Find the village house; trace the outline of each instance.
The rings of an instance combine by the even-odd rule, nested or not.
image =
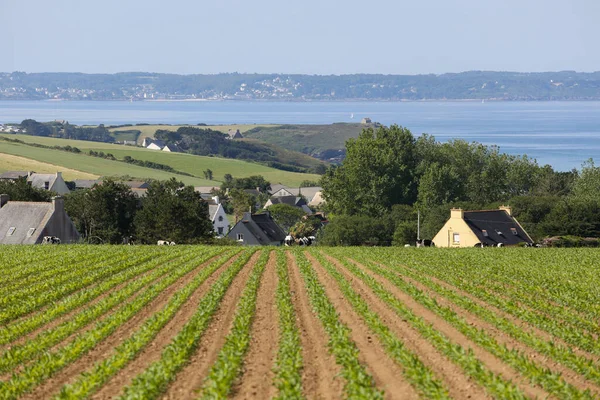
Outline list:
[[[433,240],[436,247],[468,247],[491,246],[515,246],[523,243],[532,244],[532,239],[512,215],[510,206],[502,206],[497,210],[465,211],[461,209],[451,209],[450,218],[442,228],[435,236]]]
[[[0,180],[16,180],[22,178],[27,178],[32,174],[35,172],[31,171],[7,171],[1,174],[0,175]]]
[[[80,235],[64,209],[64,200],[60,197],[54,197],[51,202],[31,202],[9,201],[8,195],[2,194],[0,198],[0,244],[41,244],[45,236],[59,238],[61,243],[74,243],[80,239]]]
[[[293,188],[282,185],[272,185],[271,188],[271,197],[290,196],[302,196],[306,199],[307,203],[312,201],[314,197],[318,192],[322,191],[322,188],[318,186],[310,187],[295,187]]]
[[[71,193],[65,182],[60,171],[54,174],[47,174],[31,173],[27,180],[31,185],[33,187],[50,191],[52,191],[60,195]]]
[[[294,207],[301,209],[305,214],[312,215],[312,210],[308,206],[304,198],[295,196],[273,196],[266,202],[263,208],[266,209],[271,206],[277,204],[287,204]]]
[[[213,228],[216,236],[220,238],[225,236],[229,232],[230,224],[222,204],[218,201],[218,197],[208,201],[209,212],[209,216],[213,225]]]
[[[272,218],[269,213],[255,214],[247,212],[239,222],[232,228],[227,236],[241,244],[246,245],[267,245],[278,246],[283,244],[286,234]]]
[[[239,129],[233,130],[234,129],[229,129],[227,133],[227,138],[230,139],[242,139],[243,137]]]

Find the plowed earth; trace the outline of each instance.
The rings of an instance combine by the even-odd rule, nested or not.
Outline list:
[[[197,343],[168,380],[168,385],[152,392],[148,397],[172,400],[202,398],[213,365],[221,358],[229,336],[240,319],[238,309],[255,270],[264,265],[255,295],[246,345],[241,347],[241,361],[235,368],[235,379],[225,382],[227,397],[235,399],[264,399],[282,396],[277,382],[282,366],[278,364],[283,337],[281,324],[284,311],[279,308],[278,288],[284,284],[278,270],[282,265],[287,274],[291,312],[299,343],[298,351],[302,361],[296,368],[302,396],[309,399],[331,399],[346,398],[347,378],[342,374],[343,360],[333,356],[330,335],[319,318],[306,275],[300,271],[300,259],[308,262],[341,324],[349,328],[349,337],[358,351],[356,357],[385,399],[409,399],[428,398],[417,384],[413,370],[391,354],[389,347],[345,294],[343,281],[394,336],[420,363],[443,388],[448,398],[463,399],[520,398],[568,398],[573,396],[559,387],[540,383],[535,374],[547,374],[578,391],[581,398],[600,398],[600,367],[598,354],[554,336],[550,329],[545,330],[489,304],[472,293],[462,290],[438,277],[425,274],[412,267],[410,277],[393,268],[393,262],[360,260],[343,251],[324,248],[294,249],[223,249],[219,252],[200,246],[189,247],[182,253],[179,245],[177,249],[164,249],[189,261],[195,253],[207,254],[178,277],[109,335],[98,340],[95,345],[23,388],[15,384],[34,366],[44,364],[49,357],[94,328],[96,322],[85,325],[68,337],[11,369],[0,372],[0,398],[42,399],[60,396],[65,389],[97,373],[95,366],[115,356],[119,346],[140,330],[147,320],[167,307],[172,298],[209,267],[209,276],[195,287],[169,319],[137,353],[85,395],[89,398],[102,399],[125,397],[137,378],[164,357],[165,351],[199,310],[203,301],[236,265],[241,266],[228,284]],[[0,347],[0,365],[14,355],[6,352],[13,346],[33,343],[49,331],[158,268],[158,263],[135,276],[125,279],[102,294],[13,339]],[[481,368],[518,392],[502,395],[501,387],[492,389],[455,357],[443,352],[430,336],[424,335],[410,318],[401,317],[391,303],[383,299],[380,291],[385,292],[451,344],[456,352],[476,358]],[[565,358],[581,360],[581,366],[567,365],[550,352],[544,354],[525,342],[449,298],[448,290],[520,329],[540,342],[553,343],[571,353]],[[448,309],[468,325],[491,336],[499,346],[516,353],[541,371],[528,376],[494,352],[489,343],[468,336],[436,309]],[[119,307],[126,307],[144,296],[151,286],[170,276],[167,272],[136,292]],[[432,300],[431,307],[395,281],[394,276]],[[90,265],[111,248],[104,248],[100,253],[93,247],[89,248]],[[22,279],[24,284],[35,275],[25,274],[6,284],[14,287]],[[43,309],[18,315],[19,321],[35,318]],[[132,257],[141,255],[144,250],[132,245]],[[33,247],[29,259],[39,259],[39,250]],[[116,307],[97,319],[102,321],[114,314]],[[402,249],[397,249],[397,259],[402,260]],[[0,282],[0,299],[10,294],[2,292]],[[378,268],[389,271],[385,276]]]

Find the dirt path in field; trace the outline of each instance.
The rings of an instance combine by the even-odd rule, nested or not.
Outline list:
[[[509,321],[526,332],[531,333],[543,340],[552,341],[562,346],[570,348],[577,355],[587,358],[596,362],[600,362],[600,358],[596,355],[586,352],[586,351],[569,344],[549,333],[540,329],[526,321],[518,318],[509,313],[498,308],[455,286],[445,281],[430,275],[426,275],[431,281],[445,288],[453,291],[457,294],[466,298],[467,298],[478,305],[487,309],[499,316]],[[390,268],[382,264],[380,265],[386,268]],[[405,268],[413,270],[412,268],[404,266]],[[399,272],[398,276],[403,276]]]
[[[328,297],[338,312],[340,321],[351,329],[350,339],[356,344],[359,351],[358,357],[361,363],[373,377],[377,387],[384,390],[386,399],[419,399],[418,394],[408,381],[403,377],[403,369],[390,358],[375,334],[366,325],[347,300],[336,282],[313,256],[306,252],[305,254],[315,270],[320,282],[323,286]]]
[[[181,307],[176,314],[158,333],[151,343],[146,346],[138,355],[135,359],[130,362],[120,371],[107,382],[103,385],[101,389],[92,396],[93,399],[107,399],[119,396],[124,387],[130,385],[133,379],[153,363],[159,360],[164,349],[179,332],[191,317],[196,313],[199,303],[214,283],[225,270],[239,258],[240,252],[221,266],[204,282],[195,291],[185,303]]]
[[[238,301],[253,269],[260,256],[260,251],[257,251],[237,275],[228,289],[202,338],[196,351],[192,356],[187,364],[177,375],[174,381],[170,386],[163,398],[177,400],[198,398],[197,390],[201,388],[203,382],[217,358],[220,351],[224,344],[233,322]]]
[[[262,277],[260,286],[257,296],[256,312],[252,327],[250,344],[244,363],[242,376],[238,383],[233,389],[229,397],[235,399],[270,399],[276,395],[276,389],[273,384],[274,376],[273,367],[278,347],[279,331],[279,319],[276,305],[275,296],[278,282],[276,268],[276,253],[272,251]]]
[[[221,253],[200,264],[168,287],[134,316],[129,320],[118,328],[110,335],[102,341],[97,344],[94,348],[82,357],[64,368],[52,377],[45,381],[31,392],[23,398],[32,400],[47,397],[51,393],[55,393],[59,391],[61,387],[98,362],[110,356],[114,348],[118,346],[125,340],[130,337],[131,333],[141,327],[145,320],[163,308],[175,292],[179,290],[189,283],[199,271],[213,262],[221,256]]]
[[[15,345],[21,345],[27,341],[33,339],[41,333],[54,328],[75,316],[83,310],[92,307],[107,297],[117,292],[122,289],[130,283],[142,278],[161,266],[158,265],[117,285],[103,293],[97,297],[82,305],[75,308],[67,313],[52,320],[39,327],[27,334],[15,340],[8,345],[0,346],[0,349],[9,348]],[[137,291],[130,296],[132,297],[136,296],[139,291]],[[96,323],[98,320],[90,322],[90,324]],[[112,308],[106,312],[106,314],[110,313]]]
[[[507,348],[519,351],[532,361],[543,367],[560,373],[565,381],[580,389],[584,390],[588,389],[596,394],[600,394],[600,386],[592,382],[588,381],[580,374],[538,352],[512,337],[500,329],[463,309],[452,302],[416,281],[406,276],[401,276],[405,281],[412,284],[433,298],[441,305],[449,308],[462,318],[470,325],[483,330],[496,340],[500,344],[505,345]]]
[[[402,302],[407,308],[430,324],[437,330],[442,333],[451,341],[462,346],[465,350],[471,348],[475,356],[492,372],[501,375],[506,381],[511,381],[521,389],[526,396],[534,398],[548,398],[549,394],[542,389],[529,383],[528,379],[524,377],[517,371],[489,352],[468,338],[441,317],[420,304],[409,295],[396,287],[384,278],[372,272],[367,268],[358,262],[352,261],[358,267],[366,273],[377,280],[389,292]]]
[[[286,252],[290,282],[290,289],[295,310],[298,319],[297,323],[300,333],[300,339],[302,347],[303,367],[302,383],[303,393],[308,399],[336,399],[343,398],[343,384],[342,379],[339,375],[340,369],[333,356],[329,353],[327,345],[328,337],[321,323],[313,312],[309,301],[304,282],[291,252]]]
[[[410,351],[419,357],[423,364],[432,370],[437,378],[442,381],[452,397],[456,399],[486,399],[490,398],[486,393],[484,389],[466,375],[462,369],[441,353],[431,344],[415,329],[406,321],[401,319],[389,308],[387,304],[378,298],[366,284],[346,270],[344,266],[336,259],[326,256],[350,283],[354,290],[360,294],[368,303],[372,311],[376,312],[382,320]]]

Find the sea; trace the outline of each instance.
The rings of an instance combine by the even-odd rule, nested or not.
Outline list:
[[[20,122],[29,118],[41,121],[66,120],[73,124],[103,124],[108,125],[146,123],[155,124],[325,124],[341,122],[359,122],[365,117],[385,125],[395,124],[406,127],[416,136],[426,133],[443,142],[455,139],[479,142],[488,145],[497,145],[502,152],[517,155],[525,154],[542,165],[549,164],[556,170],[564,171],[582,167],[582,163],[591,158],[600,161],[600,101],[539,102],[445,101],[410,102],[357,102],[187,101],[0,101],[0,123]]]

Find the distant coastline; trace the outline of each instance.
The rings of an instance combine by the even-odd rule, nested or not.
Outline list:
[[[436,75],[392,75],[370,74],[341,75],[253,74],[178,75],[137,72],[112,74],[50,73],[0,73],[0,100],[63,100],[96,101],[100,100],[131,101],[246,101],[306,102],[319,101],[350,102],[465,101],[581,101],[600,100],[600,72],[585,73],[568,71],[533,73],[478,71]]]

